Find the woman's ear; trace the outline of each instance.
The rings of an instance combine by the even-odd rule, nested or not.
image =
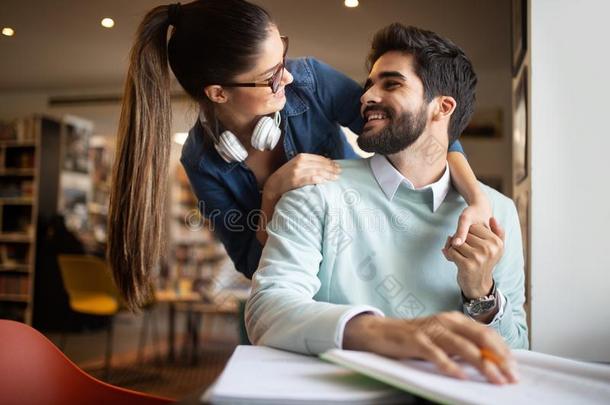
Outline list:
[[[440,119],[449,118],[454,111],[457,105],[456,101],[453,97],[447,96],[439,96],[436,100],[436,106],[434,114],[434,119]]]
[[[225,90],[222,86],[218,85],[209,85],[204,88],[204,92],[208,98],[213,102],[218,103],[224,103],[228,101],[228,96]]]

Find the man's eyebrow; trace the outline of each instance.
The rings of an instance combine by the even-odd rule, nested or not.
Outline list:
[[[400,79],[404,81],[407,81],[407,77],[405,76],[401,73],[397,71],[384,71],[378,74],[379,79],[391,78],[395,78]],[[365,83],[363,88],[366,90],[367,89],[372,85],[372,79],[368,78]]]
[[[397,71],[384,71],[379,74],[379,78],[381,79],[386,78],[396,78],[400,79],[404,81],[407,81],[407,77],[405,76],[401,73]]]

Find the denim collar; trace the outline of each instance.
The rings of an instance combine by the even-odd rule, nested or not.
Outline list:
[[[308,110],[309,106],[299,93],[294,91],[292,85],[285,86],[285,89],[287,102],[283,110],[287,117],[290,117],[302,114]]]

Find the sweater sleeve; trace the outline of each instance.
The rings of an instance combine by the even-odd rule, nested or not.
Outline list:
[[[313,300],[322,283],[317,276],[322,258],[322,239],[324,227],[324,202],[318,187],[312,185],[285,193],[277,205],[272,221],[267,229],[268,237],[258,269],[253,278],[252,293],[247,303],[245,318],[248,335],[253,343],[306,354],[318,354],[332,348],[342,348],[343,330],[348,319],[360,313],[367,312],[382,315],[380,311],[372,307],[366,306],[341,305]]]
[[[528,334],[524,304],[525,300],[524,271],[524,260],[521,234],[518,216],[514,203],[508,199],[506,205],[510,206],[505,217],[506,227],[504,255],[497,265],[493,273],[498,289],[505,299],[502,315],[493,320],[489,325],[502,335],[509,346],[515,349],[525,349],[529,348]]]

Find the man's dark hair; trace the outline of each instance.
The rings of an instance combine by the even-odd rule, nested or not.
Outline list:
[[[371,50],[367,59],[367,67],[369,72],[376,61],[384,54],[391,51],[399,51],[413,55],[415,72],[422,82],[424,89],[424,96],[427,102],[438,96],[452,96],[456,101],[457,105],[451,117],[448,130],[449,138],[449,144],[453,143],[467,126],[474,110],[475,98],[475,88],[478,81],[472,65],[470,61],[462,50],[452,42],[433,32],[398,23],[394,23],[377,32],[373,38]]]

